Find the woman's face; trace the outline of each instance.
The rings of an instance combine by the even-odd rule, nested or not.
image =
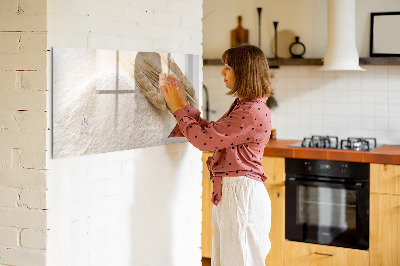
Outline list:
[[[225,85],[227,88],[232,89],[234,88],[235,81],[235,77],[233,69],[228,65],[226,63],[223,69],[222,68],[221,75],[223,76]]]

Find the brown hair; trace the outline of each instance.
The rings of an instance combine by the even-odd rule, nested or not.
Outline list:
[[[268,97],[273,95],[269,70],[268,62],[262,50],[255,46],[246,44],[247,45],[242,45],[226,50],[223,54],[221,59],[223,63],[228,65],[234,70],[235,80],[234,88],[229,91],[226,95],[233,95],[242,98],[251,98]]]

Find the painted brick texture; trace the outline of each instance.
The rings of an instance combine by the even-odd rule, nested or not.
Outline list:
[[[46,105],[46,64],[47,34],[46,29],[46,11],[47,1],[4,0],[0,2],[0,116],[0,265],[45,265],[47,221],[46,202],[46,134],[47,128]]]
[[[74,265],[92,266],[113,265],[201,265],[201,187],[202,173],[201,152],[192,147],[188,142],[178,145],[170,145],[57,160],[47,157],[47,168],[49,168],[47,201],[49,212],[47,261],[49,265],[65,266]],[[70,47],[138,51],[174,52],[202,55],[202,0],[104,0],[100,1],[74,0],[51,1],[48,4],[48,49],[55,47]],[[69,245],[58,246],[60,241]]]
[[[46,248],[46,237],[45,232],[41,231],[38,231],[25,229],[21,231],[21,246],[26,248],[37,249],[45,250]]]
[[[17,248],[19,243],[19,230],[15,228],[8,228],[0,227],[0,247],[13,247]]]

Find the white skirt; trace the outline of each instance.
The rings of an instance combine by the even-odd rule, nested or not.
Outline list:
[[[271,202],[267,190],[262,182],[254,180],[244,176],[237,177],[222,177],[222,195],[221,200],[217,206],[213,205],[212,216],[213,229],[212,244],[212,257],[211,262],[212,266],[260,266],[265,265],[265,259],[271,247],[269,235],[271,224]]]

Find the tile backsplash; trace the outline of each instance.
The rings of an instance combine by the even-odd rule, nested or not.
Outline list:
[[[313,135],[334,135],[340,138],[355,137],[376,137],[379,144],[400,144],[400,66],[378,65],[363,65],[364,71],[336,71],[330,72],[320,71],[318,66],[282,66],[278,69],[270,69],[273,77],[273,86],[278,107],[272,111],[272,127],[277,129],[277,137],[283,139],[299,139]],[[221,67],[204,66],[204,83],[208,88],[210,96],[210,109],[217,111],[210,115],[210,120],[217,120],[229,107],[234,99],[223,94],[227,91],[219,74]]]

